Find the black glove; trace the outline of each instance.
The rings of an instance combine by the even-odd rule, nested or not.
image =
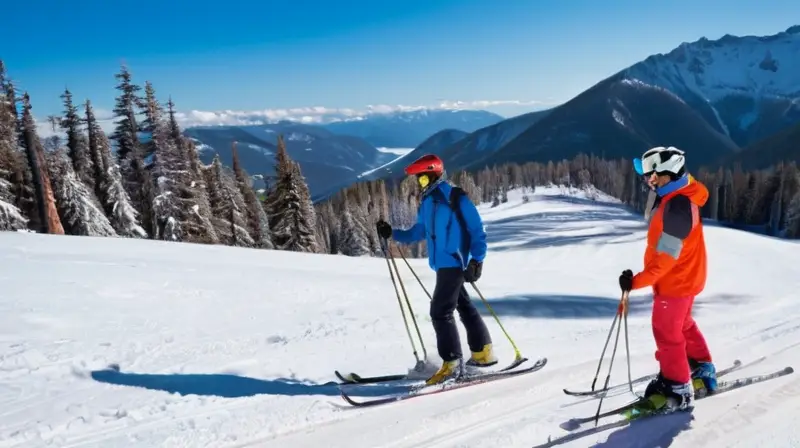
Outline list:
[[[392,226],[382,219],[379,219],[376,225],[377,232],[380,237],[388,240],[392,235]]]
[[[619,278],[619,283],[620,287],[623,292],[627,292],[631,291],[632,287],[633,279],[633,272],[629,269],[624,271],[623,271]]]
[[[464,273],[464,278],[466,282],[474,282],[478,281],[481,275],[482,271],[482,263],[478,262],[474,259],[471,259]]]

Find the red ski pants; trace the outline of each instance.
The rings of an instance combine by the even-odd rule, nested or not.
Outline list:
[[[705,339],[691,315],[694,297],[668,297],[656,295],[653,302],[652,327],[657,349],[654,356],[659,362],[662,374],[665,378],[682,383],[690,382],[691,376],[688,358],[700,362],[712,362],[711,356]]]

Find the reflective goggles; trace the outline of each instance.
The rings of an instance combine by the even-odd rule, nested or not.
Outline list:
[[[420,187],[424,189],[425,188],[430,184],[430,179],[429,175],[426,174],[422,174],[417,176],[417,180]]]
[[[652,165],[652,169],[647,171],[644,170],[643,162],[641,158],[635,158],[633,161],[633,165],[636,172],[640,175],[645,177],[646,179],[649,178],[656,172],[655,169],[657,166],[653,161]]]

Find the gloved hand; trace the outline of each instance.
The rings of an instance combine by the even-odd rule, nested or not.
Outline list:
[[[379,219],[376,225],[376,229],[379,236],[384,239],[389,239],[392,235],[392,226],[382,219]]]
[[[480,278],[482,271],[482,263],[478,262],[474,259],[471,259],[464,273],[464,278],[466,282],[476,282]]]
[[[619,283],[620,287],[623,292],[627,292],[631,291],[632,287],[633,279],[633,272],[629,269],[624,271],[623,271],[619,278]]]

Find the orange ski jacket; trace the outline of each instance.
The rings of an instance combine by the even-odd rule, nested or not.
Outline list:
[[[706,187],[691,176],[687,176],[663,187],[658,192],[660,197],[654,205],[655,211],[652,215],[647,235],[647,245],[644,256],[644,270],[634,276],[632,288],[637,289],[652,286],[654,294],[667,297],[677,297],[696,296],[704,289],[707,275],[707,261],[702,222],[700,216],[700,208],[708,201],[709,193]]]

